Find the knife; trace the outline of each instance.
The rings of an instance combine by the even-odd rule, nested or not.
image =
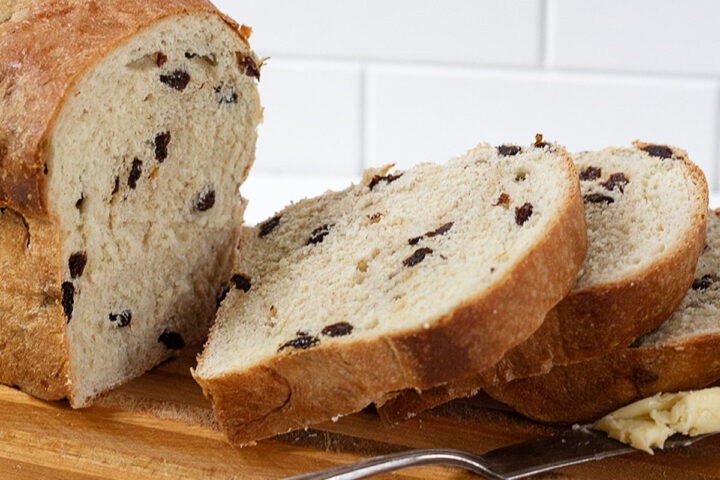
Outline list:
[[[287,478],[286,480],[357,480],[412,467],[438,465],[459,467],[491,480],[514,480],[568,466],[617,456],[639,451],[627,445],[610,438],[603,432],[594,431],[587,427],[574,427],[573,429],[557,434],[494,450],[481,455],[453,449],[435,449],[413,450],[374,457],[350,464],[338,466],[320,471]],[[665,444],[666,449],[686,447],[712,434],[693,437],[677,435],[669,439]]]

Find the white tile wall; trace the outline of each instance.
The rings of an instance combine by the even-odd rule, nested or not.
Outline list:
[[[260,85],[265,111],[256,167],[245,194],[251,198],[251,217],[262,218],[281,206],[278,202],[318,193],[325,182],[337,186],[358,178],[364,166],[395,162],[403,167],[419,161],[442,161],[481,142],[529,142],[537,131],[576,150],[599,148],[609,144],[626,144],[636,138],[684,146],[706,173],[712,189],[720,193],[720,94],[720,0],[451,0],[439,1],[421,0],[215,0],[222,10],[256,30],[250,42],[259,54],[273,57],[263,69]]]
[[[220,0],[215,2],[219,8],[237,20],[254,27],[253,48],[268,55],[283,55],[373,59],[448,63],[453,62],[484,63],[511,65],[536,65],[539,60],[540,2],[533,0],[341,0]]]
[[[510,140],[529,144],[537,131],[544,133],[547,139],[559,141],[572,150],[598,149],[611,144],[627,144],[638,138],[684,146],[712,178],[714,169],[715,108],[717,104],[717,93],[713,82],[698,81],[689,83],[670,80],[646,80],[572,74],[546,73],[481,72],[458,70],[401,69],[380,67],[371,69],[369,83],[372,103],[368,120],[372,149],[368,151],[369,162],[374,165],[394,162],[403,167],[422,161],[438,161],[460,153],[477,142],[486,141],[496,145]]]
[[[307,171],[339,174],[355,172],[362,168],[361,91],[362,74],[359,64],[309,60],[305,61],[270,59],[261,74],[260,93],[264,109],[264,123],[260,126],[256,167],[261,170],[303,173]]]
[[[715,52],[720,51],[720,2],[713,0],[548,0],[548,64],[559,67],[674,73],[720,75],[720,57]]]

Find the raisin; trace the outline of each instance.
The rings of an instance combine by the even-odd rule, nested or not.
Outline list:
[[[332,337],[346,336],[352,333],[354,327],[350,324],[346,322],[341,322],[331,325],[327,326],[320,332],[324,335]]]
[[[158,343],[163,343],[168,349],[175,350],[179,350],[185,347],[185,343],[183,338],[178,332],[168,331],[166,328],[161,334],[158,339]]]
[[[692,287],[693,290],[706,290],[712,285],[714,281],[711,275],[705,275],[702,277],[694,280]]]
[[[273,231],[279,224],[282,216],[276,216],[260,225],[259,230],[259,237],[264,237]]]
[[[515,220],[517,225],[521,226],[532,216],[533,212],[533,205],[527,201],[525,204],[520,207],[516,207],[515,212]]]
[[[538,133],[537,135],[536,133],[534,147],[539,148],[544,148],[550,145],[548,143],[543,141],[543,135]]]
[[[442,235],[448,232],[453,226],[455,222],[449,222],[436,229],[437,230],[427,232],[423,235],[409,239],[408,242],[411,245],[417,245],[421,240],[427,236],[431,238],[437,236]]]
[[[588,181],[595,180],[601,177],[602,173],[601,168],[595,167],[590,166],[581,172],[579,176],[580,180]]]
[[[332,226],[326,224],[316,229],[311,232],[307,245],[322,243],[324,239],[329,233]]]
[[[63,309],[68,323],[70,322],[72,316],[74,304],[74,296],[75,290],[74,285],[70,282],[64,282],[62,285],[62,289],[63,293],[62,302]]]
[[[428,254],[432,254],[434,250],[424,247],[417,250],[410,256],[403,261],[403,265],[407,267],[412,267],[423,261]]]
[[[119,190],[119,176],[116,176],[115,179],[114,183],[114,187],[111,193],[113,195],[115,195]]]
[[[513,145],[502,145],[497,147],[497,149],[498,153],[502,156],[514,156],[521,152],[521,147]]]
[[[206,211],[210,209],[214,206],[216,198],[215,191],[212,187],[204,193],[198,193],[195,197],[193,204],[193,210],[197,212],[202,212]]]
[[[663,159],[670,158],[674,155],[672,149],[667,146],[663,145],[647,145],[641,149],[651,156],[663,158]]]
[[[140,177],[142,173],[142,161],[137,158],[136,157],[133,161],[131,170],[129,174],[128,181],[128,185],[131,189],[135,189],[137,185],[137,181]]]
[[[584,195],[584,201],[592,203],[603,203],[610,204],[614,203],[614,198],[601,194],[595,193],[594,194]]]
[[[408,240],[409,245],[416,245],[425,237],[423,236],[417,236],[419,237],[415,237]]]
[[[249,278],[241,274],[236,274],[231,277],[231,281],[234,285],[236,289],[242,290],[247,293],[251,287],[251,282]]]
[[[384,181],[389,184],[395,181],[404,175],[401,172],[400,174],[394,175],[379,176],[379,175],[374,176],[369,185],[371,191],[379,182]]]
[[[84,195],[84,193],[81,193],[81,195],[79,199],[77,200],[75,205],[77,209],[79,209],[81,208],[85,198]]]
[[[237,103],[238,97],[234,85],[230,84],[224,84],[224,82],[220,82],[218,86],[214,88],[219,105],[226,104],[232,104]]]
[[[182,70],[176,70],[170,74],[164,74],[160,75],[160,81],[166,84],[170,87],[177,90],[182,92],[187,86],[190,80],[190,75],[186,72]]]
[[[171,140],[171,136],[170,132],[164,132],[156,135],[154,142],[155,146],[155,157],[159,163],[163,163],[167,159],[168,155],[168,145]]]
[[[255,61],[251,56],[245,55],[241,52],[236,52],[237,62],[238,60],[238,65],[241,71],[244,71],[245,75],[260,80],[260,69]]]
[[[502,193],[499,197],[496,203],[491,206],[502,206],[506,208],[508,208],[510,203],[510,197],[507,193]]]
[[[48,169],[47,162],[45,162],[43,166],[43,172],[46,176],[47,175],[49,171]]]
[[[192,52],[186,51],[184,55],[186,59],[192,59],[198,56],[197,55],[197,54]]]
[[[368,215],[368,219],[369,219],[371,224],[374,224],[380,222],[383,216],[384,215],[380,212],[378,212],[371,215]]]
[[[114,323],[117,322],[117,327],[122,328],[127,327],[131,322],[132,318],[132,314],[130,310],[125,310],[118,314],[109,314],[109,320]]]
[[[278,353],[286,349],[291,347],[297,349],[307,349],[314,346],[319,343],[319,339],[313,336],[308,335],[303,332],[298,332],[298,334],[303,333],[303,335],[299,335],[295,338],[281,345],[278,349]]]
[[[449,231],[454,226],[454,222],[449,222],[437,228],[436,230],[428,232],[425,235],[432,238],[433,237],[443,235]]]
[[[602,184],[605,188],[612,191],[617,187],[621,193],[624,193],[624,187],[630,182],[623,173],[613,173],[606,182]]]
[[[168,61],[168,57],[162,52],[157,52],[156,55],[156,63],[157,67],[161,67]]]
[[[69,261],[69,268],[70,274],[73,279],[80,277],[83,273],[87,262],[87,256],[85,252],[75,252],[70,256]]]

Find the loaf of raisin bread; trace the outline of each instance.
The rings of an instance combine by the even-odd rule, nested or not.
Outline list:
[[[419,412],[456,398],[472,396],[481,388],[548,372],[553,366],[566,365],[605,354],[618,347],[626,347],[637,337],[657,327],[676,309],[693,280],[693,272],[704,242],[708,195],[706,182],[702,173],[680,149],[636,142],[633,148],[610,148],[597,152],[586,152],[574,155],[585,203],[589,243],[588,253],[572,293],[551,311],[542,327],[526,342],[512,350],[494,367],[483,373],[423,392],[411,390],[390,399],[379,410],[384,419],[393,424],[404,420]]]
[[[261,62],[248,47],[249,28],[241,28],[204,0],[40,0],[12,2],[20,5],[0,27],[0,268],[3,286],[0,292],[0,380],[44,399],[69,398],[74,408],[86,405],[100,393],[146,371],[187,344],[203,340],[210,326],[239,235],[243,206],[238,191],[254,159],[256,128],[262,114],[256,85]]]
[[[422,164],[404,172],[389,173],[389,168],[368,171],[360,184],[292,205],[247,234],[241,241],[240,262],[232,279],[234,288],[228,293],[194,375],[213,405],[216,416],[232,443],[241,445],[360,410],[399,389],[430,387],[495,364],[505,352],[528,337],[539,326],[548,310],[570,290],[586,251],[586,230],[577,172],[564,148],[539,141],[529,147],[482,145],[444,165]]]
[[[629,348],[620,349],[589,361],[554,369],[546,375],[520,380],[488,390],[492,396],[509,404],[528,417],[547,422],[569,423],[590,421],[602,416],[627,403],[662,392],[673,392],[701,388],[720,379],[720,270],[720,210],[708,214],[706,246],[697,264],[694,281],[677,311],[656,330],[638,338]]]

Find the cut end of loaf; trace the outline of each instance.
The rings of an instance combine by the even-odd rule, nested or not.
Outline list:
[[[588,230],[588,251],[575,285],[574,292],[556,306],[539,330],[527,341],[507,353],[501,362],[488,371],[419,394],[412,390],[399,394],[380,409],[384,418],[391,422],[402,422],[408,417],[456,398],[473,396],[479,388],[501,385],[516,379],[545,374],[554,367],[583,361],[629,344],[638,336],[663,322],[679,304],[690,281],[704,236],[707,201],[707,186],[700,170],[690,162],[685,152],[675,147],[637,142],[633,148],[608,148],[595,152],[582,152],[574,156],[580,180]]]
[[[522,341],[538,326],[548,309],[569,291],[585,252],[586,236],[577,174],[564,148],[546,144],[527,147],[482,145],[444,165],[424,164],[402,173],[386,168],[367,172],[361,184],[293,205],[247,233],[231,287],[194,375],[214,405],[216,414],[234,443],[245,443],[337,416],[352,413],[398,389],[433,386],[460,374],[460,369],[489,367],[509,348]]]
[[[636,141],[633,148],[620,148],[612,147],[596,152],[585,152],[575,155],[574,159],[581,181],[588,225],[589,250],[575,287],[576,291],[620,284],[632,277],[640,283],[648,270],[661,259],[682,248],[688,239],[697,237],[698,226],[704,226],[708,199],[707,183],[701,170],[690,161],[684,151],[675,147],[645,143]]]
[[[720,361],[715,360],[720,343],[720,296],[716,279],[720,272],[720,211],[716,210],[708,213],[706,246],[697,263],[694,282],[677,310],[655,331],[638,338],[629,348],[614,351],[587,361],[554,369],[545,375],[515,381],[487,391],[495,398],[506,403],[531,419],[551,423],[571,423],[592,421],[632,401],[660,393],[702,388],[720,379]]]
[[[98,394],[148,370],[167,357],[205,337],[217,307],[216,299],[228,275],[244,209],[238,190],[254,160],[256,128],[262,114],[255,84],[259,76],[259,62],[243,40],[220,16],[212,13],[169,17],[139,32],[90,68],[71,88],[46,147],[49,209],[56,213],[63,240],[61,300],[70,351],[71,403],[77,407],[86,405]]]

